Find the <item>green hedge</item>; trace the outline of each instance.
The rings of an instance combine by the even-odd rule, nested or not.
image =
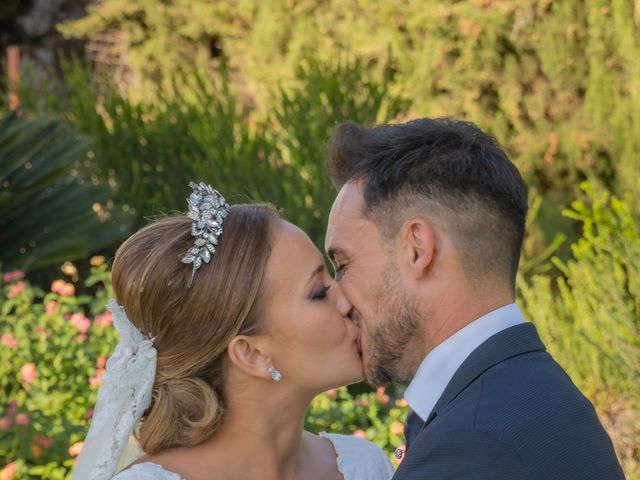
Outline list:
[[[65,35],[111,41],[109,53],[116,68],[113,77],[133,99],[152,100],[172,93],[172,72],[197,70],[214,75],[223,63],[231,69],[234,89],[241,94],[244,102],[268,113],[279,105],[278,86],[289,88],[300,85],[295,72],[309,55],[322,62],[359,60],[363,65],[362,77],[380,82],[390,68],[395,74],[386,91],[409,100],[410,107],[402,113],[411,117],[453,115],[475,121],[498,136],[540,193],[552,191],[564,206],[579,195],[578,182],[596,176],[619,194],[636,190],[632,179],[640,169],[640,108],[640,6],[631,0],[475,0],[462,2],[455,0],[346,0],[291,2],[276,0],[239,0],[234,2],[143,0],[106,0],[90,7],[87,16],[59,27]]]

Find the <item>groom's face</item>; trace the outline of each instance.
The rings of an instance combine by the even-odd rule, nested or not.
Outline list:
[[[418,327],[418,313],[402,289],[402,280],[398,270],[392,241],[384,241],[375,223],[363,214],[365,204],[361,184],[350,182],[341,189],[332,207],[325,242],[326,251],[334,267],[336,280],[340,283],[343,292],[353,307],[352,318],[362,329],[362,351],[365,374],[370,384],[380,385],[407,380],[411,375],[405,366],[404,357],[407,345],[415,335]]]

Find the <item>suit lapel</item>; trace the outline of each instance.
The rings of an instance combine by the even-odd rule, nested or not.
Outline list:
[[[487,370],[505,360],[516,356],[535,351],[544,351],[545,347],[538,335],[534,325],[530,323],[523,323],[506,329],[494,335],[488,339],[469,355],[456,372],[442,394],[423,426],[422,431],[435,419],[440,411],[453,400],[469,385]]]

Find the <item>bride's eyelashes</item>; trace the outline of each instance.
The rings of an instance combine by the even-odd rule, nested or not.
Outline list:
[[[321,287],[317,289],[312,293],[311,300],[319,300],[323,299],[327,297],[327,292],[329,291],[330,287],[331,286],[326,286],[322,285]]]

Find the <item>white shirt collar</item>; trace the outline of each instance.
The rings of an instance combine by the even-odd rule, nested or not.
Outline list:
[[[513,303],[497,309],[475,320],[434,348],[425,358],[420,365],[414,377],[405,391],[404,398],[412,409],[423,421],[427,419],[433,408],[458,369],[470,354],[490,337],[507,328],[523,323],[524,319],[517,305]]]

